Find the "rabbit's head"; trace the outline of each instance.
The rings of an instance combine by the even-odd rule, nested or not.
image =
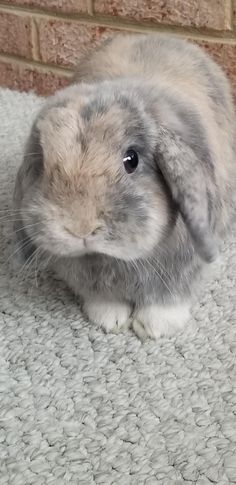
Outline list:
[[[106,82],[99,85],[69,87],[63,96],[57,96],[50,101],[38,116],[31,133],[24,161],[17,177],[15,196],[16,204],[21,207],[22,223],[22,234],[26,235],[32,245],[55,255],[71,257],[94,253],[100,253],[123,260],[130,260],[148,257],[156,247],[168,245],[168,237],[175,227],[178,217],[183,217],[196,249],[204,259],[212,259],[215,252],[211,230],[211,206],[204,171],[192,149],[166,126],[162,124],[159,114],[154,110],[151,102],[147,103],[137,90],[127,87],[116,89],[112,83]]]

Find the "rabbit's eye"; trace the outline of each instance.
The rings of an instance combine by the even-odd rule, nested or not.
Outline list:
[[[138,165],[139,161],[138,155],[135,150],[129,149],[126,153],[123,159],[124,166],[127,173],[129,174],[134,172]]]

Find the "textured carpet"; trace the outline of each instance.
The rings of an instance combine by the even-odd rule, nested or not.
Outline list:
[[[9,218],[6,209],[10,207],[15,174],[22,157],[23,146],[34,114],[42,102],[34,96],[0,90],[0,341],[0,485],[81,485],[100,484],[131,485],[236,484],[236,243],[235,228],[223,246],[221,260],[215,265],[214,278],[207,283],[201,302],[195,305],[192,320],[186,329],[174,338],[142,343],[132,334],[106,335],[83,320],[78,304],[63,284],[44,273],[37,281],[34,272],[24,278],[12,265]]]

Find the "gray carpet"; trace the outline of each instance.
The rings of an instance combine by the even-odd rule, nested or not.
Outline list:
[[[195,304],[192,321],[182,333],[173,338],[141,343],[133,334],[106,335],[83,319],[77,302],[64,285],[45,273],[38,278],[26,268],[23,274],[12,265],[11,229],[6,208],[10,207],[15,173],[21,161],[23,146],[34,114],[42,102],[34,96],[0,90],[0,354],[0,485],[81,485],[100,484],[131,485],[232,484],[236,481],[236,229],[223,246],[221,260],[216,264],[213,279],[208,281],[200,303]]]

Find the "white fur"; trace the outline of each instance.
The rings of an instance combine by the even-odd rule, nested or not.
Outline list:
[[[187,321],[189,317],[189,307],[187,304],[183,304],[168,306],[164,307],[156,304],[141,309],[135,314],[134,319],[132,325],[134,331],[138,337],[142,340],[148,337],[155,339],[157,339],[162,336],[169,336],[173,334],[184,326]]]
[[[89,300],[86,300],[83,307],[83,310],[90,320],[96,324],[102,327],[105,332],[109,332],[118,333],[119,331],[129,327],[131,323],[130,318],[131,312],[131,308],[128,304],[116,302],[107,302],[97,299],[93,299]]]

